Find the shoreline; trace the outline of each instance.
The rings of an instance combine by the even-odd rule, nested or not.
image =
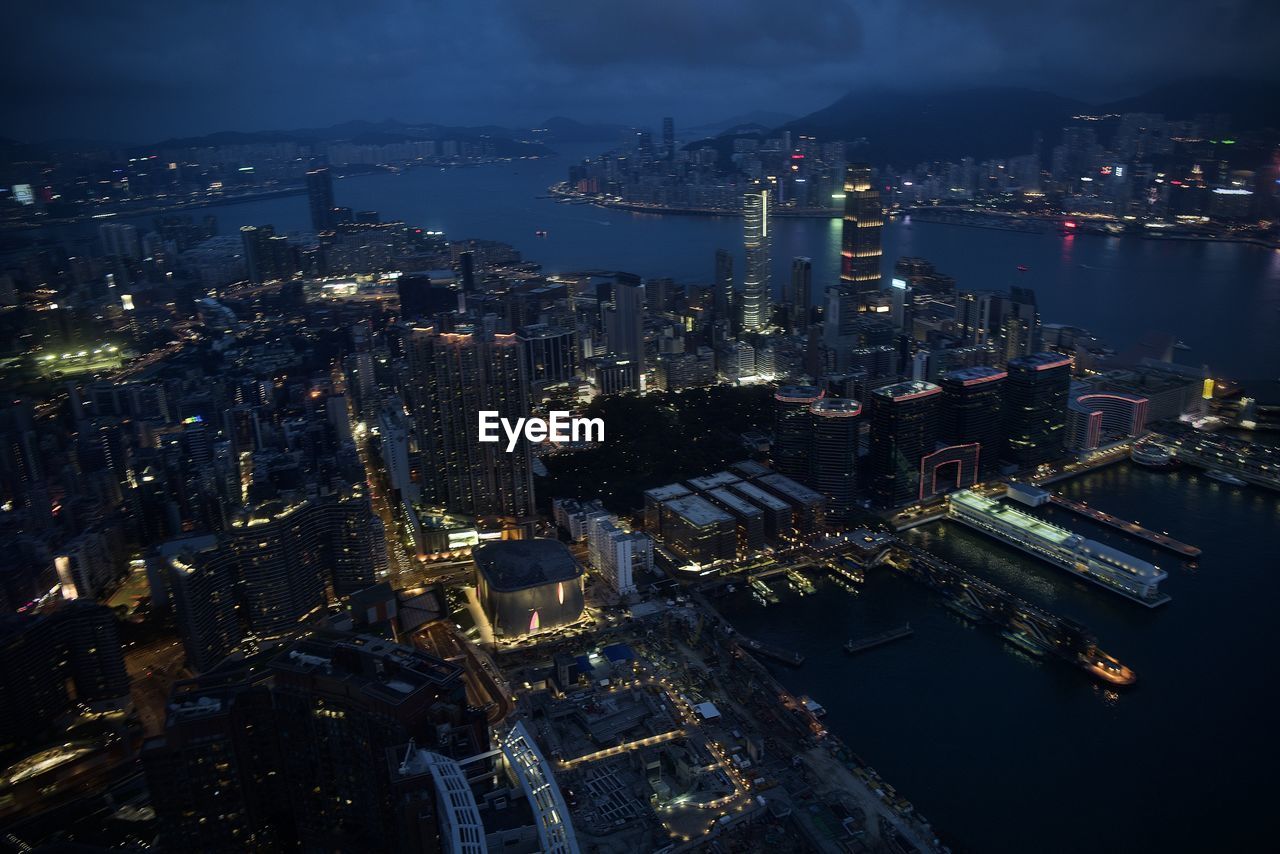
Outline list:
[[[899,219],[917,216],[921,222],[1034,234],[1047,233],[1071,216],[1067,214],[1030,217],[1024,218],[998,212],[978,212],[923,207],[902,209]],[[568,203],[643,214],[695,217],[741,218],[741,212],[719,209],[658,206],[632,202],[603,200],[565,192],[552,187],[545,198]],[[1270,241],[1260,237],[1170,233],[1146,228],[1142,233],[1128,232],[1118,234],[1100,233],[1086,227],[1074,233],[1093,237],[1130,238],[1167,241],[1172,240],[1212,243],[1232,243],[1280,250],[1280,240]],[[771,215],[780,218],[809,219],[840,219],[842,215],[838,209],[775,209]],[[945,214],[953,214],[956,218],[948,218]],[[935,210],[940,216],[930,216]]]

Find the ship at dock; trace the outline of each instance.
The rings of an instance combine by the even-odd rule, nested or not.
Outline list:
[[[1009,505],[969,490],[963,490],[950,495],[947,517],[1066,571],[1078,577],[1147,607],[1156,607],[1169,601],[1171,597],[1159,591],[1159,584],[1167,578],[1167,573],[1155,565],[1019,510]]]

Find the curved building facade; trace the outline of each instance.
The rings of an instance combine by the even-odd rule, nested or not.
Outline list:
[[[1145,431],[1148,403],[1147,398],[1131,394],[1115,392],[1098,392],[1080,395],[1072,400],[1068,409],[1068,446],[1074,450],[1092,450],[1109,441],[1141,435]]]
[[[477,570],[477,591],[480,603],[497,636],[518,637],[571,624],[580,618],[584,609],[583,570],[564,544],[550,539],[488,541],[478,545],[472,550]]]

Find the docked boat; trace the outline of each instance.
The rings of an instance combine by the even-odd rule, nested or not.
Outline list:
[[[826,713],[826,709],[821,705],[811,698],[803,695],[800,699],[806,710],[816,717],[823,717]]]
[[[1013,646],[1037,658],[1042,657],[1049,651],[1028,634],[1022,631],[1006,630],[1001,632],[1002,637]]]
[[[1209,479],[1236,486],[1246,486],[1247,482],[1236,476],[1221,470],[1206,470],[1205,474]]]
[[[947,608],[963,618],[973,622],[981,622],[986,620],[986,614],[974,607],[970,604],[957,599],[947,599],[944,604]]]
[[[1178,465],[1177,459],[1164,447],[1151,443],[1138,443],[1130,450],[1130,458],[1133,463],[1146,467],[1157,469],[1172,469]]]

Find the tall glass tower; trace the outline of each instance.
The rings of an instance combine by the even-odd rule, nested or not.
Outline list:
[[[767,326],[770,318],[771,301],[770,296],[770,238],[768,216],[768,191],[748,193],[744,195],[744,239],[746,261],[742,299],[742,327],[744,332],[760,332]]]

